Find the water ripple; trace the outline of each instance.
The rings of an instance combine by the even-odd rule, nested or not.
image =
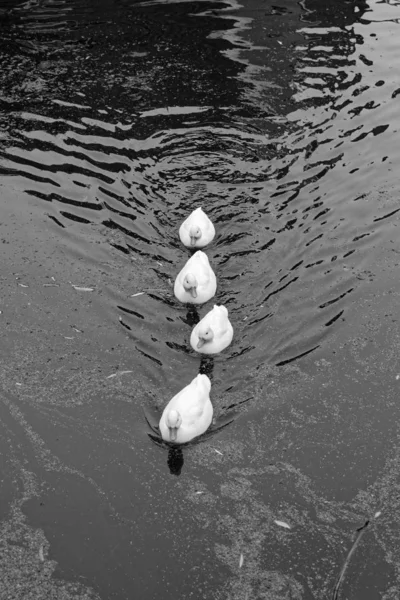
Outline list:
[[[65,231],[76,227],[83,237],[87,228],[98,227],[122,255],[144,259],[159,281],[160,293],[146,293],[145,298],[118,299],[108,297],[110,316],[134,341],[138,361],[155,382],[154,362],[166,376],[182,360],[182,370],[192,372],[197,358],[186,346],[189,330],[183,323],[185,310],[172,296],[172,282],[187,256],[176,238],[179,224],[193,206],[202,205],[216,224],[218,235],[208,252],[219,281],[217,301],[227,303],[235,325],[235,340],[219,367],[230,381],[238,382],[247,368],[269,362],[282,365],[321,346],[345,319],[346,305],[357,290],[369,251],[386,232],[398,209],[374,201],[374,190],[383,182],[397,185],[392,166],[398,160],[394,116],[397,110],[397,82],[389,63],[396,46],[388,44],[385,55],[377,63],[376,38],[364,36],[365,19],[380,21],[389,36],[393,32],[386,16],[397,10],[397,5],[375,6],[373,11],[362,12],[350,28],[348,15],[328,28],[313,21],[313,13],[295,7],[272,10],[262,46],[255,20],[258,12],[232,4],[227,14],[226,7],[194,13],[193,20],[202,26],[211,15],[222,27],[207,37],[215,55],[233,65],[239,93],[229,105],[223,92],[219,101],[199,103],[199,95],[163,99],[162,93],[134,111],[114,107],[85,91],[71,91],[67,100],[57,91],[47,104],[11,113],[12,121],[0,150],[1,172],[29,196],[52,208],[46,216]],[[70,36],[77,26],[107,27],[94,10],[81,3],[49,2],[35,5],[20,5],[16,14],[27,35],[49,35],[57,29]],[[159,88],[147,76],[154,68],[153,50],[146,43],[134,59],[136,75],[129,74],[129,83],[150,92]],[[97,48],[93,47],[92,62],[97,81],[108,81],[108,66],[101,63]],[[269,64],[282,64],[286,80],[280,80],[280,70],[260,66],[269,51]],[[285,33],[279,24],[289,12],[293,18]],[[77,46],[76,61],[81,65],[82,53]],[[78,13],[80,25],[73,24]],[[128,67],[124,61],[120,74]]]
[[[284,378],[291,377],[292,397],[307,390],[307,407],[290,422],[299,434],[292,453],[306,456],[310,423],[329,421],[328,404],[312,404],[309,380],[293,363],[331,347],[336,335],[347,328],[350,311],[375,277],[374,255],[398,224],[398,106],[400,90],[397,73],[399,2],[280,2],[276,4],[217,2],[31,0],[22,3],[4,2],[1,9],[0,177],[3,191],[17,202],[2,206],[14,228],[4,228],[4,244],[13,232],[16,251],[28,229],[18,229],[18,218],[29,224],[30,244],[23,245],[28,283],[12,279],[11,285],[33,295],[42,284],[44,254],[64,257],[65,274],[57,271],[56,257],[51,264],[55,276],[43,284],[45,291],[58,294],[60,327],[51,338],[38,331],[26,354],[33,326],[26,316],[18,350],[5,371],[4,448],[35,470],[28,450],[20,446],[16,423],[32,442],[44,482],[69,540],[68,559],[77,571],[92,568],[105,596],[157,597],[162,579],[170,585],[168,567],[176,574],[174,546],[179,546],[178,569],[190,565],[188,582],[179,581],[179,594],[189,598],[201,577],[211,588],[197,595],[208,599],[233,576],[223,572],[217,586],[205,567],[193,582],[193,565],[201,554],[198,545],[191,549],[169,523],[182,523],[181,531],[197,531],[192,512],[180,504],[192,484],[190,503],[213,497],[219,520],[229,499],[227,522],[235,513],[243,536],[239,541],[236,527],[232,541],[242,580],[256,580],[258,569],[246,568],[252,551],[263,573],[261,549],[250,540],[247,515],[261,513],[253,531],[274,532],[272,523],[295,522],[320,536],[323,523],[341,553],[345,535],[333,521],[345,518],[354,525],[352,512],[319,496],[321,520],[313,522],[316,493],[300,470],[288,464],[267,465],[281,435],[276,421],[269,426],[274,406],[280,406]],[[200,371],[211,377],[216,418],[232,422],[231,409],[259,404],[261,446],[247,433],[257,429],[253,412],[241,416],[242,434],[225,445],[225,455],[215,447],[223,438],[217,428],[186,457],[197,460],[194,478],[172,485],[159,466],[162,448],[148,443],[140,404],[154,408],[154,435],[160,408],[177,388]],[[217,236],[206,250],[218,280],[217,296],[202,308],[179,304],[173,293],[174,279],[191,254],[178,240],[178,227],[196,206],[202,206],[216,225]],[[222,354],[202,360],[189,344],[190,330],[215,302],[227,304],[235,332],[233,342]],[[381,408],[372,383],[368,403],[350,415],[349,448],[361,439],[357,415],[379,422]],[[294,507],[301,485],[307,513],[282,514],[281,476],[293,484]],[[113,511],[134,521],[134,531],[106,524],[102,506],[89,489],[119,508]],[[35,304],[21,300],[13,314],[40,315],[39,326],[50,329],[40,293]],[[323,449],[327,437],[337,451],[336,429],[322,424],[315,438]],[[84,490],[56,479],[62,470],[90,483]],[[314,585],[324,580],[314,597],[325,596],[329,578],[314,569]],[[91,367],[81,376],[82,356],[76,352],[79,337]],[[169,455],[170,472],[181,473],[183,456]],[[242,469],[243,492],[233,468],[242,454],[247,471]],[[203,515],[202,532],[213,524],[214,503]],[[271,492],[275,476],[278,511],[272,518]],[[131,580],[131,564],[144,571],[143,580]],[[69,378],[60,371],[59,358],[70,360]],[[257,587],[242,589],[236,597],[257,596]],[[220,543],[221,555],[235,574],[237,569]],[[256,497],[249,470],[262,481]],[[210,491],[222,477],[222,495]],[[30,508],[42,524],[43,508]],[[92,354],[93,338],[105,346]],[[11,362],[18,364],[17,391]],[[267,579],[260,593],[272,594]],[[91,510],[76,511],[75,500]],[[270,376],[279,381],[271,393]],[[219,463],[212,462],[207,453],[217,454]],[[209,472],[216,477],[205,490]],[[282,538],[278,537],[274,548],[282,549]],[[76,545],[84,549],[76,559]]]

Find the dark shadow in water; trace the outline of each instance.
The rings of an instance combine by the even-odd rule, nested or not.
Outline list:
[[[188,304],[187,307],[186,321],[183,322],[187,323],[190,327],[194,327],[200,321],[200,317],[199,315],[197,306]]]
[[[168,457],[167,462],[170,472],[170,474],[178,476],[180,475],[184,462],[183,453],[181,448],[170,448],[168,453]]]
[[[212,382],[213,377],[214,363],[214,357],[212,356],[206,356],[202,355],[199,369],[199,373],[207,375]]]
[[[331,27],[336,26],[342,28],[352,26],[355,22],[360,21],[365,12],[369,11],[369,6],[366,0],[356,0],[353,2],[327,2],[322,4],[316,0],[305,0],[303,7],[307,12],[303,15],[302,20],[311,23],[317,23],[322,26],[326,26]],[[357,6],[358,11],[354,11]]]

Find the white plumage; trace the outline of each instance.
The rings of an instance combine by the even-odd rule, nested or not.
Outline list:
[[[190,214],[180,227],[179,234],[181,241],[185,246],[193,248],[202,248],[211,242],[215,235],[215,228],[212,222],[202,209],[200,206]]]
[[[213,415],[213,408],[210,399],[211,382],[207,376],[203,374],[199,374],[193,379],[191,383],[184,388],[170,400],[163,412],[159,425],[162,438],[166,441],[176,444],[186,443],[205,432],[211,424]]]
[[[226,348],[231,342],[233,337],[233,328],[228,317],[228,311],[226,307],[222,305],[214,305],[213,309],[207,313],[204,317],[194,328],[191,333],[190,342],[193,349],[198,352],[205,354],[215,354],[220,352]]]
[[[201,304],[206,302],[215,295],[217,285],[215,275],[209,263],[207,255],[201,251],[197,251],[187,262],[176,278],[174,286],[174,293],[178,300],[185,303]]]

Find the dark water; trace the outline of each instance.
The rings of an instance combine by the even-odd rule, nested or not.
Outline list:
[[[391,290],[395,307],[397,252],[400,79],[398,73],[400,5],[396,2],[218,2],[38,1],[1,3],[0,12],[0,164],[4,260],[2,452],[4,478],[0,498],[4,521],[40,534],[38,562],[52,565],[54,586],[78,585],[76,598],[93,592],[103,598],[210,598],[231,599],[330,598],[358,526],[370,519],[339,592],[349,599],[397,598],[399,562],[392,554],[399,537],[392,532],[399,505],[395,490],[398,470],[396,383],[396,318],[385,321],[394,311],[383,290]],[[218,279],[217,301],[227,305],[235,332],[233,344],[222,354],[203,364],[188,345],[193,315],[173,298],[172,282],[189,255],[176,235],[181,221],[199,205],[214,221],[218,234],[207,252]],[[165,403],[200,370],[210,374],[216,418],[214,435],[174,456],[151,439],[145,415],[155,424]]]

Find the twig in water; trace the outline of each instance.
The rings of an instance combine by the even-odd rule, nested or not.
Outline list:
[[[367,520],[364,525],[357,529],[357,534],[354,542],[347,556],[342,568],[340,572],[333,590],[332,596],[332,600],[338,600],[339,596],[340,589],[343,581],[352,556],[356,549],[359,543],[361,538],[369,524],[370,520]]]

